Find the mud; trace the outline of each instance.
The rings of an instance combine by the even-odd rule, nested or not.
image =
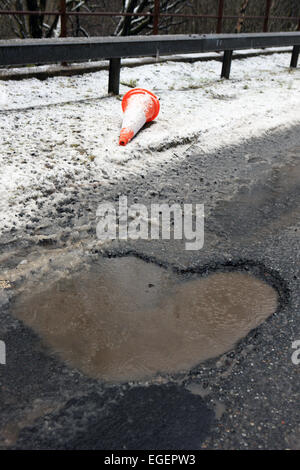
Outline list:
[[[49,286],[42,286],[38,292],[22,294],[17,300],[12,313],[36,331],[46,343],[66,362],[89,376],[113,382],[143,379],[161,373],[174,373],[188,370],[206,359],[217,356],[231,349],[237,341],[275,312],[277,305],[277,293],[271,286],[249,274],[238,272],[217,273],[204,277],[186,277],[152,263],[148,263],[133,256],[120,258],[102,259],[90,266],[90,270],[76,275],[69,279],[61,280]]]

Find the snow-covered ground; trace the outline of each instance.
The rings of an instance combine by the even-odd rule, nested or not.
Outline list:
[[[257,136],[274,129],[281,129],[300,121],[300,69],[289,71],[290,54],[275,54],[233,61],[230,80],[219,80],[221,64],[217,61],[185,63],[171,61],[132,68],[123,67],[121,73],[121,94],[136,86],[146,88],[157,94],[160,99],[161,111],[156,121],[144,129],[125,147],[118,147],[118,138],[122,120],[121,107],[121,97],[107,96],[107,70],[73,77],[57,77],[42,81],[31,79],[0,83],[0,230],[5,231],[26,222],[29,216],[37,212],[37,204],[42,191],[48,190],[52,201],[60,198],[61,188],[97,182],[107,185],[127,175],[143,174],[170,159],[188,158],[187,148],[194,144],[204,153]],[[16,217],[23,212],[22,218]]]

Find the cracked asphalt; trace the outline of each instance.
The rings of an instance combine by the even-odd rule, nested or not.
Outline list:
[[[296,449],[300,449],[299,366],[292,363],[292,342],[300,339],[299,305],[300,155],[300,125],[286,130],[275,129],[262,137],[249,140],[238,146],[227,147],[210,154],[204,154],[193,144],[181,162],[163,163],[160,168],[135,177],[128,177],[113,186],[85,186],[66,192],[64,201],[51,207],[51,194],[46,209],[41,208],[40,219],[17,231],[3,234],[0,239],[1,279],[10,279],[11,287],[0,290],[1,321],[0,336],[7,346],[7,364],[0,366],[0,449],[7,449]],[[130,254],[183,272],[190,271],[206,276],[213,272],[231,270],[246,270],[265,280],[278,290],[280,300],[276,313],[237,344],[235,348],[182,374],[159,374],[149,381],[109,384],[85,376],[62,361],[35,332],[13,316],[15,298],[22,292],[85,269],[89,263],[100,262],[102,256],[125,256]],[[119,242],[99,245],[95,233],[97,205],[104,200],[117,201],[120,195],[128,195],[128,203],[139,202],[148,205],[154,202],[205,203],[205,243],[200,251],[185,251],[184,240]],[[52,223],[43,227],[41,222],[46,216]]]

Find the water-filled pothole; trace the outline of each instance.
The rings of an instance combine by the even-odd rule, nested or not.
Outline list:
[[[76,275],[71,279],[60,281],[50,287],[31,294],[22,294],[15,304],[14,314],[37,332],[55,352],[67,362],[90,376],[110,381],[124,381],[149,377],[157,373],[172,373],[187,370],[204,360],[214,357],[231,349],[235,343],[274,312],[277,306],[277,293],[271,286],[249,274],[241,272],[215,273],[203,278],[193,276],[187,279],[172,271],[129,255],[121,258],[107,258],[93,264],[90,271]]]

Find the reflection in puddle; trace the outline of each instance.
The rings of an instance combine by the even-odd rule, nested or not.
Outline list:
[[[160,372],[177,372],[189,369],[202,361],[220,354],[232,348],[236,342],[276,310],[277,302],[277,293],[272,287],[250,275],[237,272],[213,274],[205,278],[194,278],[189,281],[152,263],[147,263],[134,257],[103,259],[92,266],[90,271],[64,281],[38,293],[23,295],[16,304],[15,315],[36,331],[66,362],[91,376],[111,381],[122,381],[145,378]]]

